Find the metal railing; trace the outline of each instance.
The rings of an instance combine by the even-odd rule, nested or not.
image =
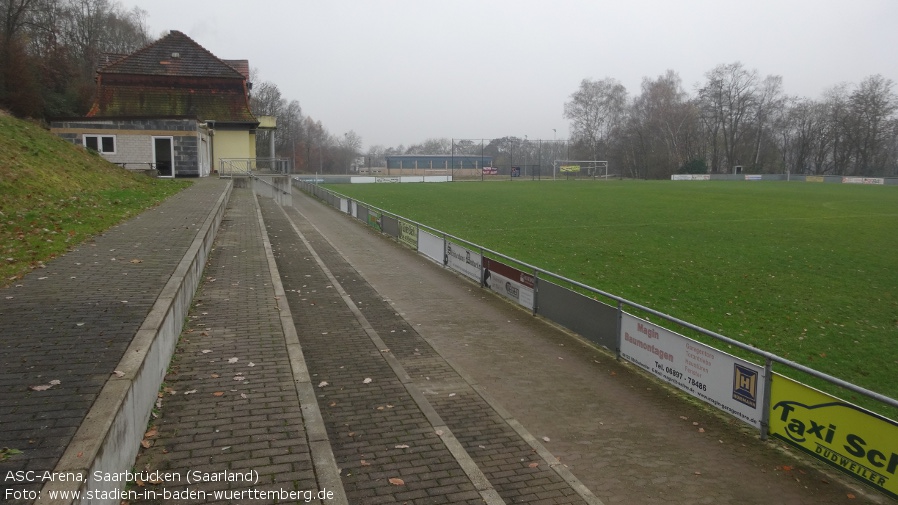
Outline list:
[[[898,408],[898,400],[867,389],[769,352],[762,350],[691,323],[611,293],[604,291],[535,266],[416,221],[354,199],[342,194],[305,181],[293,180],[301,189],[318,197],[315,190],[322,190],[334,197],[353,200],[371,210],[413,224],[434,234],[461,244],[466,244],[480,250],[482,258],[486,253],[497,258],[507,260],[532,271],[535,278],[550,277],[591,293],[616,302],[621,315],[625,306],[630,307],[662,319],[668,322],[690,330],[750,353],[762,359],[764,363],[767,381],[765,398],[769,401],[769,382],[772,378],[772,363],[778,363],[830,383],[844,389],[867,397],[894,408]],[[765,429],[761,433],[762,437],[766,437],[767,418],[762,423]],[[538,314],[538,304],[534,304],[533,313]],[[770,408],[765,408],[765,416]]]
[[[242,177],[250,176],[254,174],[265,175],[287,175],[293,173],[293,160],[285,158],[222,158],[220,160],[218,173],[219,178]]]

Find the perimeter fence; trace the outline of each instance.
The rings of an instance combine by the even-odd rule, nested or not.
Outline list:
[[[898,400],[894,399],[629,300],[529,264],[404,217],[351,198],[308,181],[293,178],[294,186],[386,235],[436,263],[576,333],[670,385],[725,412],[758,430],[762,439],[772,436],[796,447],[892,497],[898,499],[898,421],[843,400],[774,371],[774,363],[825,382],[837,389],[865,396],[882,411],[898,412]],[[744,359],[720,349],[724,347],[740,349],[755,359]],[[686,336],[683,332],[718,343],[716,347]]]

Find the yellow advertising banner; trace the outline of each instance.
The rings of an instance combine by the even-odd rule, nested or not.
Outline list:
[[[399,239],[401,243],[415,250],[418,248],[418,230],[417,225],[405,221],[399,220]]]
[[[771,435],[788,442],[893,497],[898,498],[898,423],[783,376],[774,374],[771,395],[770,431]]]

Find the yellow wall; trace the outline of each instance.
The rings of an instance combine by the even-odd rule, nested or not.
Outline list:
[[[250,133],[246,130],[220,130],[215,130],[213,149],[214,164],[215,170],[220,170],[220,159],[236,158],[239,159],[255,158],[255,135]]]

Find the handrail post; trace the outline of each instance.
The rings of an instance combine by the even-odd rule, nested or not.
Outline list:
[[[485,273],[484,270],[484,250],[482,246],[480,248],[480,277],[479,275],[480,281],[480,287],[483,288],[485,287],[484,278]]]
[[[539,271],[537,269],[533,269],[534,276],[533,300],[532,315],[535,316],[537,315],[538,297],[538,283],[539,279],[538,275]]]
[[[621,335],[622,331],[623,304],[621,301],[618,301],[617,306],[618,311],[617,318],[617,325],[615,339],[616,342],[615,351],[616,360],[621,361],[621,343],[622,339]]]
[[[763,442],[767,440],[769,431],[772,382],[773,375],[772,364],[772,359],[768,356],[765,361],[765,375],[763,387],[764,398],[762,408],[762,418],[760,424],[760,438]]]

